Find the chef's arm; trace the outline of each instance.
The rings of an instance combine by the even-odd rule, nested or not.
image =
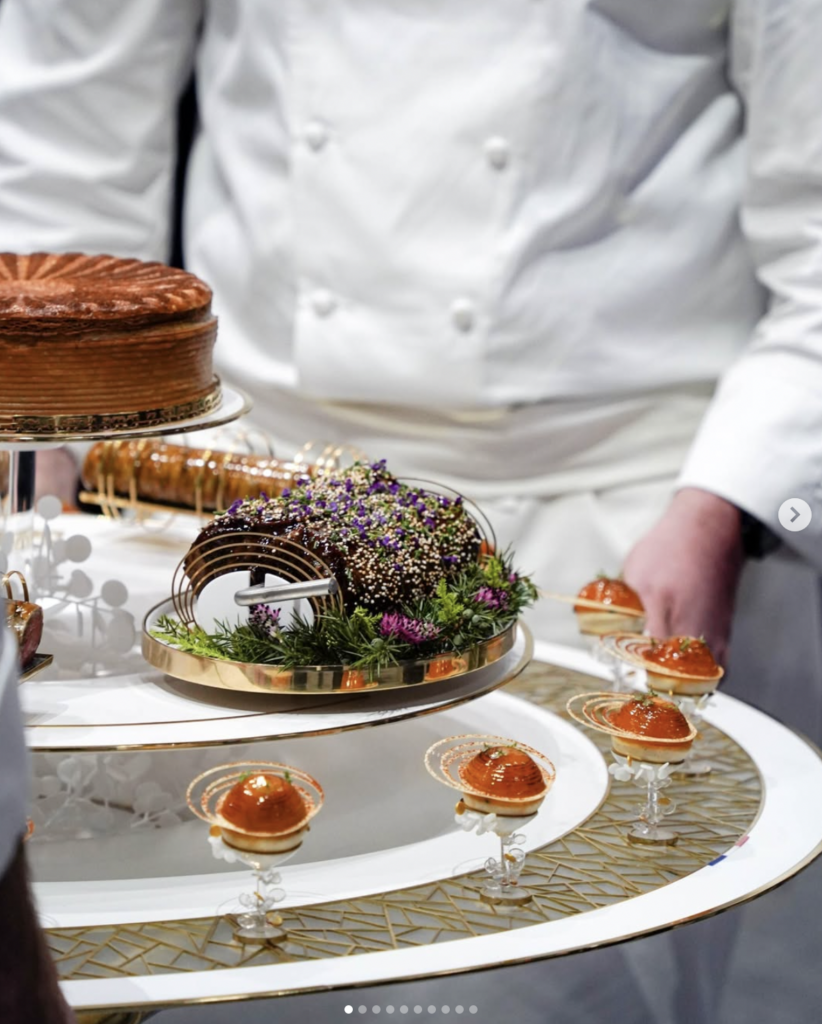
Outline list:
[[[78,251],[165,260],[169,256],[170,220],[175,159],[177,103],[191,68],[203,0],[1,0],[0,5],[0,251]]]
[[[817,566],[822,567],[822,101],[822,4],[815,0],[737,0],[732,25],[732,76],[745,104],[748,145],[748,177],[741,218],[759,278],[769,292],[769,304],[749,346],[724,377],[683,470],[680,484],[717,494],[756,517]],[[805,498],[814,513],[810,525],[803,532],[789,533],[779,526],[777,515],[780,505],[789,498]]]

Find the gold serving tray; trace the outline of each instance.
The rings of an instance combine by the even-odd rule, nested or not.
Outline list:
[[[142,653],[149,664],[170,676],[197,684],[227,690],[284,694],[327,695],[333,692],[361,693],[373,689],[385,690],[424,685],[458,677],[496,662],[513,648],[516,636],[516,622],[501,633],[457,655],[449,654],[438,655],[428,660],[406,661],[377,670],[355,669],[340,665],[303,666],[293,669],[284,669],[275,665],[224,661],[181,651],[151,636],[150,632],[160,615],[174,613],[173,602],[169,599],[150,609],[143,622]]]

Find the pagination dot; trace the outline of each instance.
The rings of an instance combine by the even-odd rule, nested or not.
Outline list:
[[[473,1014],[475,1014],[479,1011],[476,1005],[472,1005],[470,1006],[469,1007],[469,1012]]]
[[[353,1006],[349,1004],[347,1004],[344,1008],[344,1013],[349,1014],[353,1013]]]
[[[458,1004],[455,1008],[455,1012],[458,1014],[462,1014],[464,1010],[463,1006]]]

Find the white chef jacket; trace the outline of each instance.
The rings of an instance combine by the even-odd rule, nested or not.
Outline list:
[[[186,263],[213,286],[220,327],[217,360],[227,379],[250,390],[263,417],[276,420],[278,397],[306,412],[313,400],[448,410],[540,418],[571,401],[613,403],[674,388],[722,384],[687,460],[680,481],[716,492],[772,523],[785,497],[822,497],[822,290],[819,286],[822,202],[822,4],[811,0],[450,0],[173,0],[4,0],[0,6],[0,248],[103,251],[154,259],[167,256],[176,97],[195,61],[202,123],[190,165],[185,220]],[[822,561],[822,512],[791,542]],[[495,471],[504,482],[510,460],[504,456]]]

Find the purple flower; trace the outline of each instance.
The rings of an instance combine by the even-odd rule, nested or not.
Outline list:
[[[497,588],[485,587],[481,587],[475,595],[474,600],[483,604],[488,608],[492,610],[498,610],[507,608],[508,604],[508,595],[504,590]]]
[[[378,629],[383,636],[392,637],[412,645],[417,645],[436,638],[440,631],[437,626],[396,613],[384,613]]]
[[[281,495],[282,497],[287,498],[291,496],[291,490],[288,488],[286,488],[282,490]]]
[[[270,501],[270,499],[268,495],[265,491],[261,491],[260,494],[260,499],[266,502]]]
[[[263,604],[252,605],[250,610],[249,623],[251,626],[259,630],[269,637],[273,637],[279,631],[279,625],[280,609],[272,609],[269,605]]]
[[[239,511],[243,504],[243,499],[237,499],[228,507],[227,514],[231,515],[235,514]]]

